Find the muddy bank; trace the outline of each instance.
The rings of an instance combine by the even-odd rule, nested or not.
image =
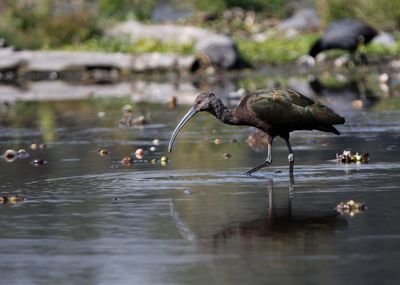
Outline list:
[[[188,71],[195,60],[194,56],[185,56],[174,54],[152,53],[147,53],[134,55],[121,53],[87,52],[63,51],[15,51],[12,49],[0,50],[0,73],[10,73],[8,80],[20,78],[29,79],[33,79],[40,74],[53,73],[49,76],[56,78],[71,71],[84,73],[85,71],[90,76],[95,76],[102,72],[107,78],[107,72],[109,77],[119,77],[120,74],[150,72],[156,70],[160,71],[165,70],[183,72]],[[7,79],[5,74],[2,79]]]

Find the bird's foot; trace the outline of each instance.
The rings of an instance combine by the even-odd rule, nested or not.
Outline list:
[[[258,170],[262,168],[270,165],[272,163],[269,161],[267,161],[257,166],[250,170],[245,173],[247,176],[251,176],[251,174]]]

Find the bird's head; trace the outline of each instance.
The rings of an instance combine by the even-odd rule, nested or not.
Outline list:
[[[197,111],[195,112],[205,111],[209,111],[213,109],[213,103],[220,99],[213,93],[211,92],[205,92],[203,93],[202,93],[197,96],[193,105],[193,108]]]
[[[205,92],[203,93],[202,93],[197,96],[193,105],[180,121],[176,127],[171,137],[169,144],[168,151],[171,152],[174,141],[180,130],[187,122],[191,118],[197,113],[203,111],[213,112],[214,107],[216,102],[220,100],[219,99],[214,93],[210,92]]]

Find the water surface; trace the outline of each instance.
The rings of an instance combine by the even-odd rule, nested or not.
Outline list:
[[[291,136],[296,158],[294,180],[288,176],[287,151],[284,142],[278,138],[273,144],[273,165],[247,177],[243,173],[264,160],[267,152],[251,148],[245,140],[254,131],[250,128],[225,126],[207,114],[199,114],[181,131],[167,165],[151,164],[146,161],[165,155],[169,137],[176,123],[186,110],[186,105],[169,111],[164,104],[133,103],[128,99],[90,99],[79,101],[17,103],[1,110],[0,150],[26,148],[31,157],[10,162],[0,160],[1,195],[24,195],[25,202],[0,205],[1,224],[0,239],[0,273],[5,284],[299,284],[398,284],[399,276],[397,262],[400,258],[400,218],[398,211],[400,204],[400,143],[400,112],[386,108],[359,109],[341,105],[335,105],[347,119],[346,125],[338,127],[343,135],[337,136],[320,132],[296,132]],[[150,125],[118,128],[122,106],[127,103],[133,104],[135,114],[147,113]],[[345,165],[334,162],[335,154],[349,148],[362,153],[370,152],[370,163]],[[334,208],[338,203],[351,199],[365,203],[369,209],[352,217],[338,213]],[[146,151],[145,158],[127,167],[119,163],[123,156],[130,155],[139,147]],[[35,167],[29,162],[37,158],[47,160],[47,165]],[[47,149],[29,150],[31,143],[46,143]],[[109,155],[103,157],[99,155],[98,148],[108,149]],[[233,154],[231,159],[224,159],[223,153]],[[222,139],[221,145],[213,143],[216,138]],[[160,145],[154,145],[153,139],[160,139]]]

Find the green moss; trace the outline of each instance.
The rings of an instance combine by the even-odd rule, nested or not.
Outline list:
[[[387,98],[384,100],[380,100],[374,107],[374,111],[379,111],[396,110],[400,110],[400,98],[396,97],[390,97],[392,98]]]
[[[393,30],[398,29],[400,22],[400,0],[383,0],[379,1],[371,0],[354,0],[350,1],[346,0],[317,0],[319,1],[314,1],[323,22],[327,25],[334,20],[346,17],[359,19],[368,23],[380,30]]]
[[[289,38],[278,36],[268,39],[263,42],[257,42],[238,39],[238,46],[241,53],[248,60],[255,64],[269,63],[270,64],[280,64],[289,63],[297,60],[301,56],[307,54],[311,44],[319,37],[316,35],[306,35],[293,38]]]
[[[295,62],[300,57],[307,54],[314,41],[320,36],[317,34],[311,34],[309,35],[302,35],[292,38],[285,38],[287,37],[277,35],[268,39],[263,42],[257,42],[240,39],[237,40],[239,49],[242,55],[247,59],[254,64],[283,64]],[[367,56],[395,56],[400,54],[400,40],[398,40],[395,46],[389,47],[377,44],[370,44],[364,48]],[[334,58],[346,53],[347,52],[337,50],[326,51],[328,58]]]
[[[113,39],[107,38],[101,38],[97,37],[88,40],[80,44],[72,45],[64,45],[57,49],[66,50],[93,51],[113,52],[136,53],[155,52],[172,53],[176,53],[185,55],[194,53],[193,45],[181,45],[174,43],[165,43],[158,40],[150,39],[144,39],[132,44],[128,39],[118,38]]]

